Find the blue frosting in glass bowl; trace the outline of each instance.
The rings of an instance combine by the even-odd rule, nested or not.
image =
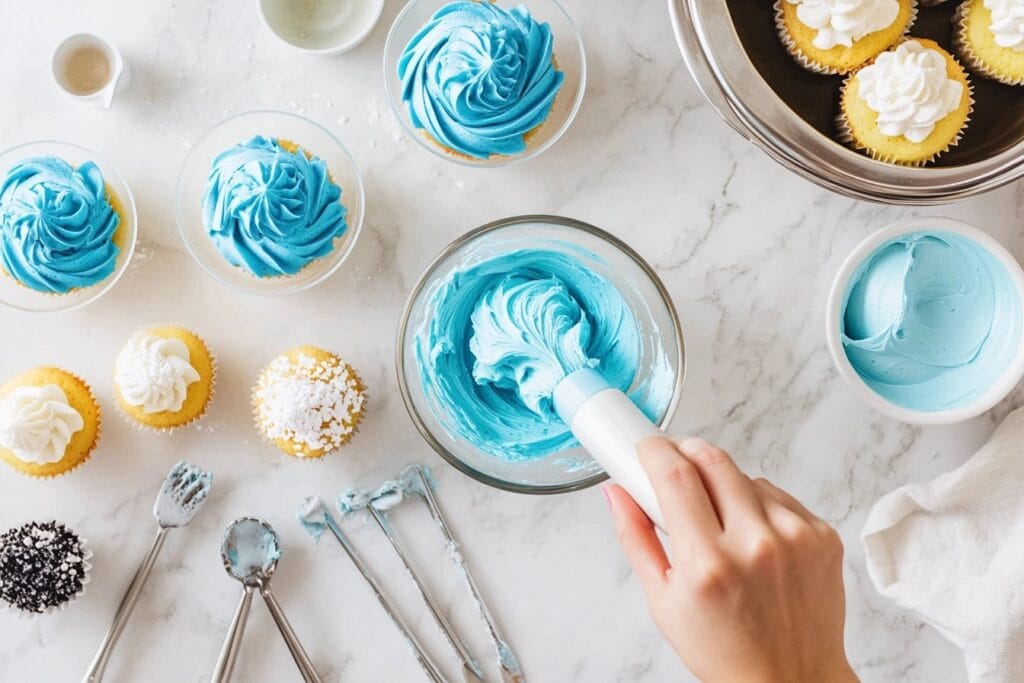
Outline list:
[[[14,165],[7,173],[0,188],[0,256],[4,270],[22,285],[41,292],[60,294],[95,285],[110,276],[115,269],[119,249],[114,238],[121,220],[107,196],[108,191],[102,173],[96,164],[88,160],[76,169],[56,156],[40,156],[26,159]]]
[[[231,265],[244,268],[257,277],[291,276],[314,260],[330,254],[334,248],[334,241],[345,233],[347,210],[341,202],[342,189],[334,183],[324,161],[291,144],[262,136],[256,136],[221,153],[214,159],[203,198],[203,219],[205,227],[218,250]]]

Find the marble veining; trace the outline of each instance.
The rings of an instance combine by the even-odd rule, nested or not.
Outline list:
[[[166,546],[108,669],[111,679],[171,683],[208,680],[239,589],[223,571],[218,553],[222,529],[235,517],[256,513],[276,526],[289,560],[274,574],[275,593],[325,681],[376,682],[383,666],[392,680],[421,680],[405,644],[336,544],[312,542],[293,517],[306,494],[332,499],[346,488],[381,482],[415,459],[431,466],[441,483],[440,498],[482,586],[530,680],[588,683],[689,680],[646,616],[641,592],[617,546],[601,494],[594,490],[558,497],[529,498],[486,488],[453,471],[427,448],[408,419],[396,388],[392,342],[406,294],[431,257],[465,229],[519,213],[555,212],[600,225],[627,241],[657,267],[676,303],[687,339],[688,376],[674,430],[702,435],[733,451],[752,475],[768,475],[838,526],[847,544],[848,650],[864,681],[963,681],[960,654],[930,629],[877,596],[866,575],[857,536],[871,502],[902,483],[932,477],[962,462],[1024,396],[1021,389],[989,414],[957,427],[910,428],[871,411],[837,378],[824,345],[823,320],[827,289],[844,256],[871,231],[901,217],[941,214],[978,224],[1024,258],[1024,186],[1017,184],[946,208],[884,208],[832,195],[780,168],[718,120],[691,81],[673,40],[664,3],[564,2],[583,29],[590,70],[584,105],[572,128],[551,149],[523,166],[486,170],[451,165],[404,138],[386,105],[379,63],[387,28],[403,3],[387,0],[381,23],[362,46],[336,59],[296,56],[261,28],[252,2],[40,2],[13,8],[9,35],[0,44],[0,84],[7,96],[0,110],[0,139],[6,144],[57,137],[101,150],[129,181],[138,204],[141,245],[127,276],[105,298],[79,311],[40,317],[0,309],[0,376],[40,363],[59,363],[93,383],[107,416],[102,442],[92,461],[67,478],[41,483],[0,470],[0,518],[4,527],[53,516],[79,528],[94,551],[92,580],[83,599],[64,613],[31,622],[0,612],[0,678],[21,681],[79,680],[149,539],[149,507],[167,469],[182,457],[217,474],[217,485],[201,515]],[[217,285],[185,254],[174,223],[173,188],[188,147],[224,116],[255,108],[275,108],[310,116],[346,142],[365,176],[367,225],[347,265],[318,288],[283,300],[245,298]],[[368,382],[372,406],[357,438],[339,455],[320,462],[292,462],[259,441],[251,425],[247,395],[259,369],[284,348],[311,342],[342,352]],[[200,330],[220,359],[217,393],[204,420],[170,437],[142,434],[117,417],[112,400],[112,369],[118,350],[140,325],[164,321]],[[63,99],[48,77],[50,51],[62,37],[79,30],[96,31],[118,44],[132,68],[132,83],[106,113]],[[436,592],[480,661],[493,662],[486,636],[420,505],[393,510],[392,521],[428,572]],[[449,676],[459,669],[377,528],[353,518],[344,527],[383,578]],[[246,682],[292,680],[295,667],[266,610],[256,604],[235,674]],[[341,623],[335,616],[342,608],[361,618]]]

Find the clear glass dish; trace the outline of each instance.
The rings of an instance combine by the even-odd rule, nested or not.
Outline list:
[[[437,288],[456,267],[464,267],[499,254],[525,248],[540,248],[568,253],[614,284],[630,305],[640,328],[642,343],[640,367],[628,393],[645,386],[656,368],[668,367],[672,376],[671,397],[656,421],[663,429],[669,424],[677,406],[684,376],[685,360],[682,330],[669,294],[652,268],[624,242],[596,227],[575,220],[553,216],[520,216],[497,221],[473,230],[449,245],[426,269],[408,299],[400,322],[396,352],[399,387],[409,414],[423,437],[447,462],[464,473],[488,485],[516,492],[537,494],[560,493],[585,488],[608,478],[602,468],[580,447],[557,452],[540,459],[514,462],[497,458],[451,435],[437,415],[431,400],[422,389],[413,341],[420,326],[434,316],[429,304]]]
[[[295,114],[271,111],[252,111],[228,118],[212,129],[191,148],[179,175],[176,197],[176,214],[178,227],[187,249],[199,264],[214,278],[223,284],[242,293],[267,296],[290,294],[313,287],[334,273],[351,253],[362,227],[365,202],[361,177],[352,157],[339,140],[318,124]],[[202,201],[213,159],[221,152],[256,135],[288,140],[324,160],[334,181],[342,190],[341,201],[347,210],[347,231],[335,240],[333,252],[311,262],[293,275],[260,278],[241,267],[232,266],[217,249],[204,224],[202,212]]]
[[[114,271],[104,280],[94,285],[73,290],[64,294],[54,294],[37,291],[20,284],[0,268],[0,302],[17,309],[32,312],[51,312],[75,309],[97,300],[112,288],[125,272],[133,256],[137,237],[137,217],[134,199],[127,183],[107,159],[102,155],[75,144],[59,141],[36,141],[17,146],[0,154],[0,181],[14,165],[28,158],[44,156],[54,156],[62,159],[76,168],[87,161],[92,161],[98,166],[107,184],[119,202],[122,222],[115,237],[120,245]]]
[[[581,105],[586,85],[586,60],[582,38],[576,25],[564,8],[555,0],[495,0],[501,6],[525,5],[535,20],[550,24],[553,41],[553,53],[558,69],[566,75],[546,120],[531,137],[525,151],[515,155],[493,155],[486,159],[476,159],[448,151],[426,137],[422,131],[414,127],[401,96],[402,86],[398,76],[398,63],[407,44],[439,9],[449,4],[453,0],[411,0],[398,14],[391,27],[385,43],[383,64],[385,89],[390,107],[406,133],[419,145],[445,160],[465,166],[498,167],[520,162],[535,157],[555,143],[571,125]]]

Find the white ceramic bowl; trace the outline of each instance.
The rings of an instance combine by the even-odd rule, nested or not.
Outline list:
[[[0,269],[0,302],[16,309],[33,312],[51,312],[75,309],[95,301],[108,292],[124,274],[133,256],[136,243],[138,222],[134,199],[127,183],[105,156],[75,144],[58,141],[37,141],[20,145],[0,154],[0,181],[4,178],[11,167],[28,158],[43,156],[57,156],[77,168],[88,160],[94,162],[102,172],[105,181],[119,200],[123,211],[121,215],[123,235],[114,270],[108,277],[92,286],[76,289],[64,294],[54,295],[34,290],[18,283]]]
[[[364,41],[370,34],[380,18],[384,5],[384,0],[258,0],[257,5],[261,21],[272,34],[286,44],[302,53],[317,55],[336,55],[352,49]]]
[[[844,313],[844,300],[850,280],[857,269],[878,247],[900,236],[920,231],[934,231],[952,233],[965,237],[985,249],[1002,264],[1015,286],[1024,310],[1024,272],[1014,257],[996,240],[982,230],[963,222],[946,218],[924,217],[895,222],[872,234],[857,246],[842,264],[831,288],[826,310],[826,335],[828,347],[839,374],[865,402],[881,412],[907,423],[923,425],[953,424],[973,418],[989,410],[1009,394],[1024,376],[1024,342],[1009,364],[995,382],[968,404],[936,411],[915,410],[895,404],[882,396],[869,386],[855,370],[848,358],[841,339],[841,320]]]
[[[305,118],[294,114],[270,111],[254,111],[233,116],[218,124],[191,148],[179,175],[176,196],[176,214],[179,229],[188,251],[209,274],[224,285],[246,294],[271,296],[295,293],[315,286],[333,274],[347,258],[354,247],[362,226],[365,201],[360,173],[352,157],[340,141],[324,128]],[[333,180],[342,190],[341,202],[347,210],[347,229],[343,235],[335,239],[333,252],[311,262],[293,275],[274,277],[257,277],[244,268],[231,265],[218,250],[204,225],[202,203],[213,159],[223,151],[256,135],[289,140],[325,161]]]

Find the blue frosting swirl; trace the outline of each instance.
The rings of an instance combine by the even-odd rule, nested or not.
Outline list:
[[[424,130],[444,147],[475,158],[487,158],[492,155],[514,155],[526,150],[525,135],[545,121],[565,76],[554,67],[551,30],[548,24],[536,22],[523,4],[506,11],[493,2],[457,1],[442,7],[408,43],[398,63],[398,75],[402,82],[402,96],[414,126]]]
[[[204,224],[216,247],[232,265],[243,267],[255,276],[266,277],[294,274],[312,261],[332,252],[335,240],[347,230],[346,211],[340,200],[342,191],[331,179],[325,162],[298,149],[285,148],[278,140],[257,136],[221,153],[214,159],[203,199]]]
[[[76,169],[58,157],[46,156],[23,160],[9,170],[0,188],[0,254],[4,270],[20,283],[37,291],[60,294],[97,284],[111,275],[115,268],[119,249],[113,239],[121,219],[106,197],[106,186],[100,169],[92,162],[86,162]]]
[[[853,274],[845,294],[841,327],[843,347],[853,368],[872,389],[892,403],[915,410],[936,411],[966,405],[988,390],[1012,362],[1022,342],[1022,305],[1016,287],[1004,266],[988,251],[972,240],[949,232],[919,232],[899,237],[877,248]]]
[[[641,340],[638,324],[621,293],[610,282],[567,253],[542,249],[521,249],[456,269],[441,281],[428,300],[431,313],[417,331],[413,343],[422,387],[434,414],[454,438],[464,440],[488,454],[514,462],[539,458],[579,445],[552,407],[551,394],[556,384],[572,371],[586,366],[596,368],[612,386],[628,391],[637,373],[641,354]],[[672,392],[641,392],[631,397],[654,420]]]

